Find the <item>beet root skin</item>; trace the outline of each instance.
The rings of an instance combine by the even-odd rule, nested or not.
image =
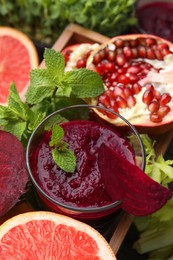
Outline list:
[[[7,212],[16,204],[20,196],[24,194],[26,185],[29,179],[26,167],[25,152],[24,148],[21,142],[14,136],[6,131],[0,130],[0,199],[0,216],[4,215]]]

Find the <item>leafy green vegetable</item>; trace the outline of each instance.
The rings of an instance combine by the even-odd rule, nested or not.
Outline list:
[[[11,85],[8,100],[8,106],[6,107],[0,105],[0,125],[5,130],[13,134],[26,145],[27,142],[30,135],[38,124],[49,114],[60,108],[74,104],[84,103],[81,98],[86,98],[96,96],[100,94],[104,91],[104,86],[101,77],[95,72],[86,69],[74,70],[70,72],[65,72],[65,64],[63,55],[52,49],[45,49],[44,57],[46,68],[42,69],[35,69],[31,71],[30,85],[26,95],[26,102],[22,102],[14,84]]]
[[[173,228],[172,224],[173,220],[173,216],[172,212],[173,206],[173,198],[171,198],[160,210],[149,216],[143,217],[135,217],[134,222],[139,232],[139,238],[134,244],[134,248],[141,254],[148,253],[149,255],[148,260],[167,260],[173,258]],[[158,182],[166,186],[173,181],[173,160],[165,160],[163,156],[161,155],[157,157],[154,148],[155,142],[150,139],[148,135],[143,134],[141,137],[145,148],[146,154],[146,168],[145,172],[152,178]]]
[[[104,34],[108,36],[113,36],[121,34],[131,26],[136,24],[135,12],[135,0],[79,0],[58,0],[60,1],[50,0],[45,1],[41,0],[24,0],[8,1],[0,0],[0,25],[6,25],[18,28],[26,33],[36,40],[42,41],[49,44],[54,42],[69,23],[75,23]]]
[[[61,169],[68,173],[72,173],[75,171],[76,163],[76,158],[74,152],[67,147],[69,147],[68,143],[64,142],[62,139],[64,135],[64,131],[62,127],[59,125],[57,124],[53,126],[52,133],[52,137],[50,142],[49,143],[49,144],[52,149],[52,155],[55,162]]]

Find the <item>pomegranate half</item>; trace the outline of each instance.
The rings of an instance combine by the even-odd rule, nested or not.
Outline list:
[[[85,100],[87,103],[106,107],[122,115],[128,120],[141,132],[157,135],[162,134],[172,129],[173,125],[173,117],[172,113],[173,105],[173,78],[172,74],[173,70],[173,43],[167,41],[159,37],[147,34],[131,34],[127,35],[117,36],[100,45],[98,43],[94,44],[85,43],[69,46],[62,51],[66,61],[66,71],[79,68],[86,67],[99,73],[103,80],[105,88],[105,92],[97,98]],[[118,118],[109,118],[98,111],[96,111],[98,115],[113,124],[121,126]]]
[[[145,34],[131,34],[129,35],[116,36],[109,41],[101,45],[91,53],[87,61],[87,65],[86,67],[95,71],[100,74],[103,80],[105,88],[105,92],[98,97],[93,99],[87,100],[88,103],[109,108],[125,117],[128,120],[137,128],[139,132],[143,132],[156,135],[165,133],[173,128],[173,43],[156,36]],[[101,117],[113,124],[120,125],[118,118],[109,118],[98,111],[96,111]]]

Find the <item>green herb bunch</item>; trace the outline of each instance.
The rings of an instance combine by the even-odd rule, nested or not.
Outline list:
[[[54,42],[69,23],[75,23],[87,28],[109,36],[113,36],[124,33],[129,27],[136,24],[136,20],[134,11],[135,9],[135,0],[69,0],[24,0],[8,1],[0,0],[0,25],[11,26],[22,30],[32,38],[44,42]]]

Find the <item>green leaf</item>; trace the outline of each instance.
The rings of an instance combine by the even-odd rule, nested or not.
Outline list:
[[[64,131],[62,127],[59,125],[57,124],[53,126],[52,131],[52,135],[51,140],[49,143],[49,144],[52,149],[52,155],[53,159],[58,166],[63,170],[68,173],[72,173],[75,171],[76,163],[76,158],[74,153],[72,150],[68,149],[68,143],[64,142],[62,139],[64,135]]]
[[[3,129],[8,132],[12,134],[17,137],[21,142],[22,138],[22,137],[26,129],[27,125],[27,123],[26,122],[14,121],[11,120]]]
[[[52,133],[51,141],[49,143],[50,146],[52,147],[56,145],[58,145],[59,141],[60,142],[64,135],[64,131],[62,127],[59,125],[57,124],[53,126]]]
[[[53,96],[52,95],[56,88],[55,83],[52,78],[48,71],[49,70],[43,69],[35,69],[30,72],[31,77],[31,83],[26,94],[26,101],[30,104],[36,104],[43,101],[45,98]]]
[[[60,150],[53,149],[52,151],[52,155],[54,160],[61,169],[68,173],[73,173],[75,171],[76,163],[76,159],[74,154],[73,151],[68,149]]]
[[[17,90],[13,82],[10,87],[10,93],[8,97],[8,106],[10,110],[20,118],[25,119],[23,120],[27,120],[26,107],[26,106],[21,100]]]
[[[66,85],[72,89],[72,93],[78,97],[79,98],[85,98],[94,97],[99,95],[104,92],[104,87],[103,82],[101,78],[97,73],[87,69],[83,68],[84,69],[78,69],[69,71],[65,73],[63,79],[62,83],[64,86],[65,87]]]
[[[46,48],[44,54],[44,56],[45,64],[48,70],[50,75],[53,79],[54,82],[60,82],[64,74],[65,65],[65,61],[63,55],[59,52],[55,51],[54,49],[50,49]]]

